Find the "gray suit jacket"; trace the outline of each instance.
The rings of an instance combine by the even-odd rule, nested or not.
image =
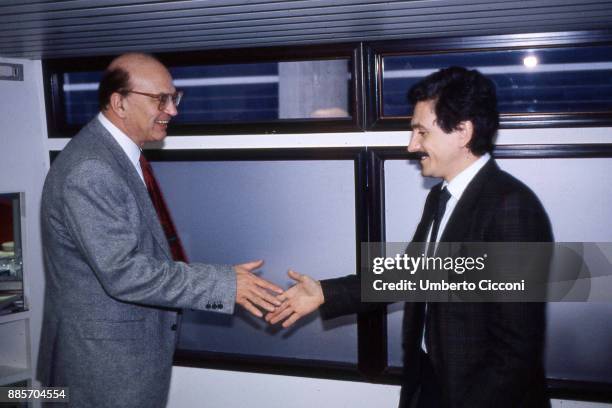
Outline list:
[[[223,306],[215,310],[224,313],[233,313],[236,289],[235,273],[230,265],[187,264],[172,261],[167,242],[145,186],[122,149],[98,120],[94,119],[74,137],[53,163],[44,185],[41,216],[46,272],[45,308],[38,366],[38,379],[47,386],[66,386],[70,388],[70,405],[76,407],[165,407],[176,338],[176,308],[207,309],[212,302]]]

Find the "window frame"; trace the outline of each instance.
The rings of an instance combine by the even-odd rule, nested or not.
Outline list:
[[[352,132],[362,130],[364,114],[362,96],[363,80],[361,65],[362,46],[356,42],[321,46],[284,47],[195,51],[179,53],[166,52],[153,54],[168,67],[196,65],[209,65],[242,64],[268,62],[291,62],[325,60],[349,60],[352,78],[349,89],[349,112],[351,116],[346,118],[282,119],[271,121],[246,121],[237,123],[223,122],[188,124],[173,124],[169,129],[169,136],[221,135],[236,134],[326,133],[333,132]],[[115,56],[92,57],[43,60],[43,72],[48,134],[50,138],[62,138],[75,136],[82,126],[68,125],[65,120],[63,77],[64,72],[79,72],[104,70]]]
[[[556,33],[517,34],[507,35],[459,37],[372,42],[367,44],[364,53],[368,69],[366,83],[367,94],[365,98],[367,106],[366,115],[366,125],[368,130],[409,130],[409,126],[411,115],[399,116],[384,116],[383,111],[383,58],[391,56],[430,55],[447,53],[519,50],[537,48],[583,47],[596,46],[612,46],[612,30],[600,30],[598,31],[583,31]],[[603,112],[583,112],[561,113],[557,112],[541,113],[513,113],[500,115],[500,128],[585,127],[612,126],[612,110]]]
[[[385,204],[385,190],[384,165],[387,160],[415,160],[419,158],[416,154],[407,152],[404,148],[386,147],[376,147],[368,149],[367,163],[368,171],[368,183],[367,188],[369,192],[368,203],[376,203],[366,210],[369,216],[368,229],[372,238],[371,242],[384,242],[386,233]],[[520,159],[531,158],[545,159],[558,158],[612,158],[612,144],[605,144],[539,144],[535,145],[519,144],[496,146],[492,153],[492,158]],[[567,379],[555,379],[546,377],[546,381],[549,398],[570,399],[598,402],[612,402],[612,383],[605,383],[590,381],[582,381]],[[375,363],[382,369],[375,375],[377,382],[388,384],[401,384],[402,368],[390,365],[388,359],[387,315],[386,310],[374,313],[371,317],[373,327],[383,328],[384,344],[381,345],[384,350],[383,360]]]
[[[192,136],[245,134],[322,133],[409,130],[409,116],[384,116],[382,112],[382,58],[388,56],[460,52],[519,50],[533,48],[612,46],[612,30],[599,30],[552,33],[541,33],[416,39],[290,47],[277,47],[160,53],[155,55],[168,66],[181,66],[202,64],[217,65],[222,64],[340,59],[350,59],[352,78],[350,89],[349,106],[352,116],[348,118],[284,119],[269,121],[231,123],[227,122],[192,124],[175,124],[169,130],[169,136]],[[68,126],[65,121],[61,74],[67,71],[82,71],[103,70],[114,56],[91,57],[43,60],[43,71],[48,133],[50,138],[72,137],[80,130],[80,126]],[[501,115],[500,128],[585,127],[612,126],[612,111],[601,112],[545,113],[514,113]]]

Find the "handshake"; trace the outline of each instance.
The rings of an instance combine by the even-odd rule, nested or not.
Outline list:
[[[252,314],[258,317],[263,317],[262,309],[268,312],[264,319],[271,324],[282,322],[282,327],[289,327],[302,317],[316,310],[324,301],[323,292],[319,281],[315,280],[308,276],[300,274],[292,270],[288,270],[288,276],[297,283],[285,290],[274,284],[253,274],[253,271],[263,266],[263,260],[259,260],[234,266],[237,282],[236,302],[242,306]]]

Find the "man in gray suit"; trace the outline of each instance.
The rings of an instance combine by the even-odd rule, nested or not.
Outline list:
[[[77,407],[164,407],[167,399],[176,334],[176,309],[187,308],[232,313],[237,302],[256,316],[262,317],[261,308],[271,312],[279,303],[267,290],[282,293],[282,289],[254,275],[252,271],[260,267],[262,260],[234,266],[176,262],[172,258],[168,243],[147,190],[139,160],[143,143],[164,140],[169,120],[176,115],[180,96],[173,85],[170,73],[157,59],[145,54],[126,54],[115,59],[104,74],[99,91],[101,113],[89,123],[70,142],[54,162],[45,182],[42,200],[42,229],[46,270],[45,310],[38,366],[38,378],[46,386],[69,387],[71,405]]]

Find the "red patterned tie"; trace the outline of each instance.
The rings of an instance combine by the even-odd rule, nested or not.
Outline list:
[[[174,260],[179,261],[187,262],[187,258],[184,251],[179,237],[177,233],[163,196],[158,184],[154,176],[153,171],[149,163],[142,153],[139,160],[143,175],[144,180],[151,199],[165,234]]]

